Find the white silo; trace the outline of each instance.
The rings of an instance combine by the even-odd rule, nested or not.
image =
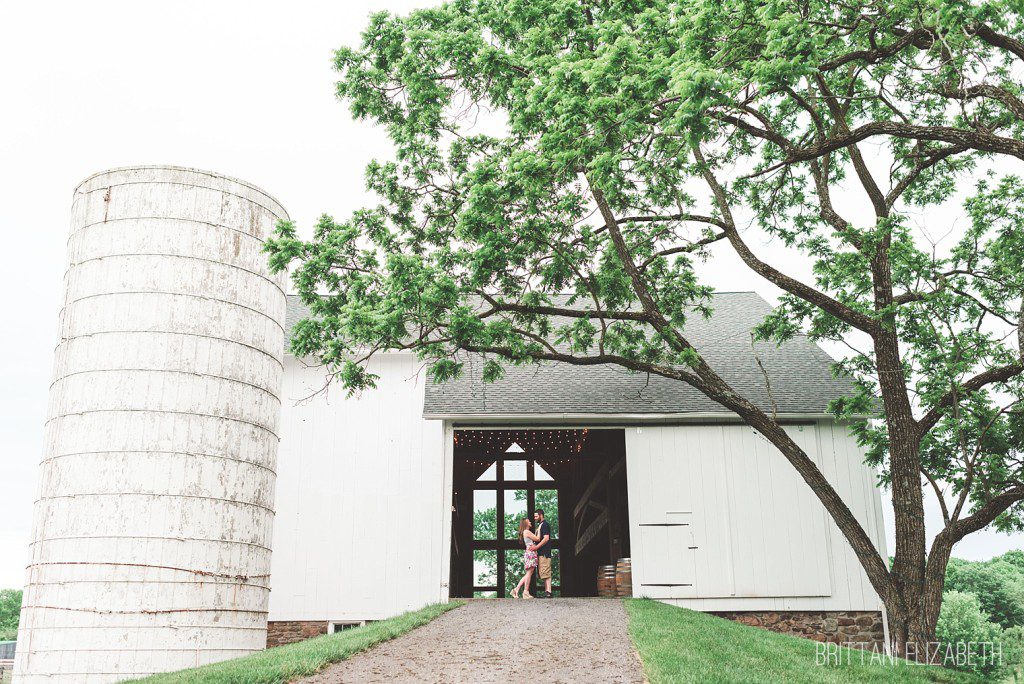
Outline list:
[[[14,672],[18,682],[108,681],[183,668],[244,655],[265,647],[285,307],[284,276],[270,276],[261,247],[277,219],[288,217],[278,201],[248,183],[197,170],[162,166],[115,169],[89,177],[74,192],[69,257],[41,475]]]

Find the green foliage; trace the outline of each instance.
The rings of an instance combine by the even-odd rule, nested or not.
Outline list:
[[[1018,550],[1012,550],[999,557],[999,560],[1010,564],[1017,568],[1022,573],[1024,573],[1024,551]]]
[[[816,642],[748,626],[706,614],[645,599],[632,599],[625,601],[629,618],[629,632],[643,663],[645,673],[652,684],[684,682],[811,682],[825,684],[867,683],[980,682],[984,680],[973,675],[940,668],[872,658],[856,650],[842,648],[828,664],[818,664]]]
[[[412,348],[426,361],[433,381],[445,382],[465,372],[465,351],[483,353],[483,379],[499,380],[506,365],[569,358],[597,359],[689,382],[730,407],[738,401],[679,332],[689,316],[707,314],[709,290],[700,277],[709,245],[727,241],[749,267],[786,291],[778,308],[757,331],[762,338],[781,341],[800,333],[850,346],[836,370],[856,378],[857,392],[832,404],[836,416],[853,421],[858,439],[888,481],[890,426],[864,416],[907,400],[927,422],[919,448],[923,472],[966,498],[965,513],[976,510],[1021,478],[1022,413],[1013,408],[1024,395],[1016,328],[1024,289],[1024,184],[989,170],[993,155],[1024,156],[1022,88],[1012,46],[1024,38],[1021,7],[1007,0],[860,0],[854,3],[727,0],[689,0],[590,4],[567,0],[458,0],[399,16],[383,12],[371,16],[360,45],[336,51],[337,93],[355,116],[385,128],[394,146],[394,158],[371,163],[366,182],[381,202],[340,221],[324,215],[309,241],[299,239],[294,224],[284,221],[266,247],[274,270],[299,262],[292,278],[311,315],[293,331],[293,352],[320,359],[350,392],[375,386],[364,362],[375,350]],[[812,263],[814,280],[797,287],[748,251],[737,220]],[[873,221],[849,221],[831,199],[851,188],[872,198]],[[857,335],[872,330],[895,334],[903,357],[893,366]],[[912,216],[965,197],[962,211],[950,210],[948,224],[917,231]],[[1000,530],[1023,527],[1019,498],[994,519]],[[867,139],[884,161],[872,169],[854,143]],[[906,390],[878,383],[883,372],[903,374]],[[970,380],[984,369],[1011,369],[981,383]],[[949,231],[955,235],[937,250],[930,237]],[[567,308],[585,312],[556,319]]]
[[[153,684],[239,684],[283,684],[314,674],[332,663],[339,662],[378,644],[395,638],[434,619],[447,611],[461,606],[464,602],[451,602],[444,604],[433,604],[418,610],[337,633],[265,650],[255,654],[202,667],[148,677],[137,681]]]
[[[854,378],[854,388],[829,408],[851,428],[884,482],[901,487],[895,574],[905,576],[891,585],[864,535],[823,490],[817,492],[849,539],[881,596],[914,592],[925,560],[923,545],[903,537],[925,535],[916,483],[924,481],[947,505],[950,543],[989,524],[1006,531],[1024,529],[1024,330],[1024,185],[999,162],[1024,159],[1024,9],[1012,0],[759,0],[653,0],[643,3],[564,0],[456,0],[403,15],[372,15],[358,45],[336,51],[337,93],[355,117],[386,130],[395,154],[367,167],[367,186],[380,201],[341,220],[322,216],[308,241],[285,221],[266,245],[274,270],[297,264],[291,276],[311,315],[293,331],[292,351],[321,361],[350,392],[375,385],[366,363],[378,350],[413,349],[437,383],[466,373],[468,353],[483,355],[482,377],[498,381],[505,367],[553,360],[587,365],[606,364],[686,382],[760,430],[794,462],[807,456],[780,434],[758,397],[732,388],[685,336],[687,319],[709,314],[708,255],[721,247],[784,293],[756,333],[780,343],[801,333],[848,350],[834,371]],[[756,255],[765,240],[811,267],[805,283]],[[908,594],[905,604],[919,617],[924,602]],[[870,210],[849,214],[852,203]]]
[[[1002,642],[1003,630],[999,625],[989,620],[989,615],[983,611],[977,597],[973,594],[964,593],[957,591],[949,591],[944,594],[942,607],[936,629],[936,636],[943,645],[968,644],[996,644]],[[956,668],[984,675],[993,675],[1002,670],[1004,666],[990,656],[979,650],[980,658],[976,658],[977,662],[961,664]]]
[[[16,640],[17,636],[23,592],[21,590],[9,589],[0,589],[0,641]]]
[[[992,676],[999,674],[1007,678],[1014,671],[1019,675],[1024,667],[1024,552],[1014,550],[986,561],[969,561],[953,558],[948,563],[945,584],[946,592],[940,614],[937,638],[948,643],[994,640],[998,642],[1001,653],[1000,661],[967,669]]]
[[[923,471],[936,481],[947,483],[954,498],[965,492],[966,511],[979,508],[1001,490],[1018,486],[1021,478],[1020,349],[1018,330],[1021,312],[1024,190],[1015,175],[996,176],[988,148],[942,144],[943,137],[920,139],[909,129],[891,136],[870,136],[893,166],[881,173],[867,150],[839,144],[840,132],[894,122],[946,132],[984,121],[1011,146],[1022,138],[1024,108],[1005,104],[1022,92],[1019,74],[1007,67],[1016,57],[977,37],[978,23],[990,22],[1019,37],[1023,27],[1020,5],[1001,2],[943,2],[752,4],[740,0],[705,4],[688,31],[680,59],[688,65],[683,77],[699,72],[701,88],[687,87],[679,112],[689,127],[701,129],[703,139],[719,143],[708,165],[724,171],[737,162],[749,171],[733,182],[721,182],[735,204],[747,207],[761,230],[813,259],[816,289],[832,301],[790,287],[777,310],[758,331],[764,337],[781,341],[801,332],[850,346],[838,369],[857,378],[859,393],[833,403],[834,414],[854,421],[857,436],[887,481],[890,477],[890,424],[863,418],[874,406],[888,411],[908,394],[879,382],[883,373],[901,373],[919,417],[931,414],[920,448]],[[861,313],[898,338],[902,355],[899,364],[883,370],[873,345],[856,334],[870,327],[857,318]],[[940,221],[950,236],[938,247],[932,224],[924,235],[912,225],[913,213],[944,206],[954,220]],[[851,189],[875,204],[873,221],[852,220],[827,188],[836,193]],[[1019,497],[995,522],[1001,530],[1020,529],[1022,510]],[[836,139],[835,153],[794,161],[819,141]],[[969,381],[984,370],[1002,367],[1012,369],[1002,380],[974,384]],[[961,95],[967,83],[1000,96],[1002,101]],[[950,205],[957,190],[967,195],[961,211]],[[888,59],[890,45],[901,57]]]
[[[1002,651],[1005,675],[1004,680],[1009,682],[1012,676],[1013,682],[1019,682],[1024,674],[1024,626],[1016,626],[1004,630],[1001,639]]]
[[[963,562],[952,564],[947,570],[945,589],[973,595],[978,599],[981,609],[990,616],[992,620],[1004,628],[1016,626],[1024,626],[1024,569],[1002,559],[997,558],[987,562]]]

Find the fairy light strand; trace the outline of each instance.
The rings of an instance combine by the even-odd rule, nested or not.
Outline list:
[[[480,451],[497,456],[509,453],[522,453],[535,454],[541,452],[581,453],[589,436],[589,428],[566,430],[462,430],[454,432],[454,444],[456,448]],[[508,450],[513,444],[518,445],[523,452],[509,452]]]

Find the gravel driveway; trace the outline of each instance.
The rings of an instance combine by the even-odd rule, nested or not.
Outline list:
[[[531,600],[492,599],[469,601],[467,605],[446,613],[425,626],[331,666],[303,682],[507,682],[644,682],[640,661],[627,634],[627,617],[621,601],[609,599],[571,599]],[[530,644],[529,655],[519,648]]]

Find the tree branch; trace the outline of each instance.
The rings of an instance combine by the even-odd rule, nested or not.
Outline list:
[[[755,175],[762,175],[787,165],[817,158],[875,136],[886,135],[904,139],[939,141],[975,150],[1009,155],[1024,160],[1024,142],[982,131],[974,131],[947,126],[930,126],[909,124],[892,121],[876,121],[858,127],[842,135],[825,139],[815,144],[793,149],[784,160],[759,171]]]
[[[1020,118],[1024,118],[1024,103],[1012,94],[1004,89],[990,84],[982,84],[965,88],[958,88],[950,86],[945,87],[937,92],[947,98],[967,100],[982,98],[995,100],[1001,103],[1011,112]]]
[[[727,237],[725,232],[720,232],[692,243],[662,250],[653,254],[638,266],[638,269],[642,271],[658,258],[668,256],[679,253],[690,253],[702,247],[722,240]]]
[[[793,145],[783,136],[771,130],[759,128],[747,122],[740,118],[724,113],[709,111],[709,115],[724,122],[728,123],[756,137],[771,141],[783,149],[787,150],[792,149]]]
[[[922,473],[930,484],[938,500],[943,518],[944,524],[947,525],[950,523],[950,516],[944,496],[935,479],[926,471],[922,470]]]
[[[932,428],[944,414],[945,410],[952,406],[957,397],[967,393],[977,391],[992,383],[1006,381],[1024,372],[1024,360],[989,369],[976,375],[963,383],[959,387],[959,392],[952,390],[944,395],[917,423],[921,435]]]
[[[637,216],[625,217],[617,220],[619,225],[626,223],[664,222],[675,221],[690,221],[703,223],[720,227],[725,227],[722,221],[713,217],[703,215],[687,213],[675,213],[677,214],[665,215]],[[606,224],[594,230],[594,235],[607,231],[609,226]]]
[[[1019,501],[1024,500],[1024,486],[1016,486],[993,497],[970,516],[954,522],[946,528],[953,543],[957,542],[967,535],[980,530],[986,527],[1008,508]]]
[[[875,330],[877,326],[874,319],[852,309],[823,293],[783,273],[756,257],[742,239],[736,228],[725,191],[712,172],[698,146],[694,146],[694,154],[700,165],[702,175],[711,189],[717,205],[724,218],[726,236],[743,261],[754,271],[779,287],[817,306],[837,318],[858,329],[869,333]]]
[[[552,316],[561,316],[571,318],[602,319],[632,321],[646,323],[651,323],[648,315],[642,312],[616,311],[609,311],[600,309],[590,310],[575,309],[553,306],[531,306],[501,302],[483,294],[489,304],[495,312],[507,312],[525,315]]]
[[[959,145],[952,145],[936,151],[923,153],[927,160],[917,163],[889,192],[885,198],[886,205],[891,209],[907,189],[923,172],[949,157],[966,151],[968,147]]]
[[[852,62],[859,61],[872,64],[888,58],[898,53],[911,45],[919,45],[924,41],[930,44],[932,37],[931,32],[923,28],[905,33],[892,43],[869,50],[859,50],[848,53],[837,58],[823,63],[817,67],[820,72],[832,71]]]
[[[989,369],[976,375],[962,384],[959,388],[955,387],[945,394],[939,400],[917,423],[918,435],[923,435],[937,423],[944,413],[962,394],[977,391],[988,385],[993,383],[1006,381],[1024,372],[1024,304],[1023,302],[1018,316],[1017,335],[1019,360],[1015,362]]]
[[[856,144],[848,145],[848,151],[858,177],[874,208],[876,215],[881,218],[887,217],[889,208],[881,191],[869,170]],[[830,89],[822,76],[816,74],[815,79],[823,95],[838,130],[844,134],[849,134],[850,130],[846,121],[846,112]]]
[[[700,382],[691,384],[711,399],[733,411],[764,436],[784,455],[814,492],[853,548],[874,588],[882,595],[887,591],[889,573],[875,546],[847,505],[810,457],[793,440],[778,423],[750,401],[740,395],[708,365],[698,352],[692,369]],[[653,317],[651,323],[664,337],[674,339],[679,349],[696,351],[685,338],[666,322],[633,260],[613,212],[600,188],[591,183],[591,191],[608,227],[611,238],[625,270],[645,311]],[[727,202],[722,208],[727,233],[736,231]],[[708,169],[701,156],[702,168]],[[724,190],[717,186],[721,192],[724,200]]]
[[[687,383],[702,391],[706,386],[700,378],[684,369],[637,361],[614,354],[601,354],[582,357],[555,351],[532,351],[526,353],[529,358],[538,361],[550,361],[579,366],[616,365],[641,373],[648,373]],[[493,353],[510,360],[521,358],[522,354],[507,347],[459,344],[460,349],[473,353]]]
[[[977,36],[990,45],[1010,52],[1024,61],[1024,42],[999,33],[994,30],[986,24],[979,24],[974,27],[974,31]]]

